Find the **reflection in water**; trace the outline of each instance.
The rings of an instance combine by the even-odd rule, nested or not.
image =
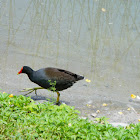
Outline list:
[[[62,1],[48,0],[40,1],[36,0],[24,1],[20,0],[10,1],[3,1],[1,2],[0,21],[0,31],[1,29],[0,38],[1,50],[0,59],[2,74],[1,76],[5,83],[7,81],[6,72],[9,65],[13,68],[18,68],[22,65],[29,65],[32,67],[40,68],[45,66],[52,66],[59,67],[83,74],[90,79],[92,79],[93,85],[108,86],[118,88],[122,86],[129,91],[138,91],[140,82],[139,80],[140,72],[139,74],[140,64],[140,51],[139,46],[140,42],[139,37],[140,39],[140,15],[139,17],[140,9],[139,10],[140,5],[139,1],[124,1],[120,0],[116,1],[95,1],[91,0],[85,1],[76,0],[70,1]],[[103,7],[106,11],[102,10]]]

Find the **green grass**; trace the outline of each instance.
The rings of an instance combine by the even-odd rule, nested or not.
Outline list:
[[[40,140],[47,139],[57,139],[55,140],[64,139],[82,139],[89,140],[96,139],[107,140],[105,139],[111,140],[116,139],[135,140],[133,139],[139,140],[140,138],[140,123],[136,125],[132,124],[126,128],[120,127],[114,127],[110,124],[108,124],[105,118],[101,118],[100,120],[105,123],[95,123],[91,122],[88,120],[80,119],[78,115],[79,111],[75,110],[74,107],[66,106],[68,105],[63,104],[59,106],[53,105],[52,103],[48,102],[41,104],[35,104],[35,103],[30,97],[18,96],[9,97],[9,94],[5,93],[0,93],[0,139],[18,139],[16,140],[22,139],[20,140],[25,139],[29,140],[34,139],[42,139]]]

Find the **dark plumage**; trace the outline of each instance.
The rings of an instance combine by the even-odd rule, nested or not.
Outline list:
[[[58,91],[61,91],[66,89],[70,87],[77,81],[84,79],[84,77],[73,73],[62,69],[54,68],[51,67],[39,69],[40,70],[35,71],[29,67],[27,66],[23,66],[19,72],[18,73],[18,74],[22,73],[26,73],[31,81],[37,84],[43,88],[51,90],[52,85],[51,87],[50,80],[52,84],[53,83],[56,81],[56,85],[55,86],[57,94],[59,94],[58,96],[60,95]],[[59,101],[59,96],[58,99]]]

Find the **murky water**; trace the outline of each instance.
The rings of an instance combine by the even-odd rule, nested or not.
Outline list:
[[[101,102],[107,100],[119,101],[125,103],[129,102],[130,96],[131,94],[140,95],[140,13],[140,4],[139,0],[129,0],[125,1],[121,0],[113,1],[95,0],[87,1],[75,0],[71,1],[67,0],[63,1],[49,0],[40,1],[36,0],[22,1],[24,0],[1,0],[0,3],[0,77],[0,88],[3,90],[11,93],[20,94],[18,91],[23,88],[35,85],[28,80],[27,76],[23,75],[17,76],[16,74],[24,64],[30,66],[36,70],[40,68],[49,66],[62,68],[82,75],[91,80],[91,82],[81,81],[69,89],[63,92],[61,98],[62,100],[70,103],[70,105],[77,105],[86,104],[89,102]],[[42,95],[48,96],[45,91]]]

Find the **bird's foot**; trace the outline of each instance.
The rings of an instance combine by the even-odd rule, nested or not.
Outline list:
[[[56,102],[55,105],[59,105],[57,106],[61,105],[61,102]]]
[[[37,88],[26,88],[20,91],[21,92],[25,92],[30,91],[23,96],[25,96],[33,92],[34,90],[36,95],[38,94],[36,92]]]
[[[34,88],[24,88],[24,89],[19,92],[21,92],[34,91]]]

